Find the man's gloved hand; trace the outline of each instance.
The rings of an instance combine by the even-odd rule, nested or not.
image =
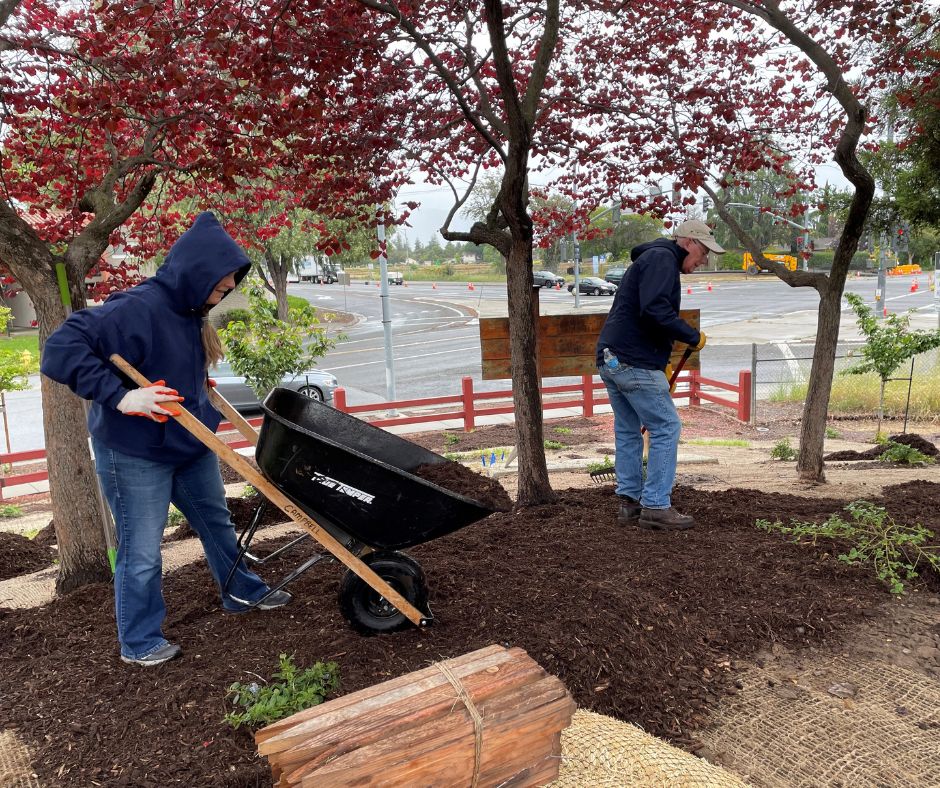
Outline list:
[[[217,387],[217,382],[216,380],[209,377],[207,377],[207,386],[209,389],[213,389]]]
[[[693,348],[694,351],[699,351],[705,346],[706,342],[706,336],[704,331],[700,331],[700,337],[698,342]]]
[[[165,423],[170,416],[175,416],[179,414],[178,406],[167,404],[182,402],[184,398],[178,395],[176,390],[166,387],[165,381],[159,380],[149,386],[128,391],[117,405],[117,409],[126,415],[141,416],[160,423]]]

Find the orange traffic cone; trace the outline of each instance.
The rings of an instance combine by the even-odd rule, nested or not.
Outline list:
[[[434,283],[432,283],[432,289],[436,290],[437,289],[436,282]]]
[[[560,283],[556,282],[554,289],[559,290],[561,290],[561,286]]]
[[[687,288],[687,295],[691,295],[692,293],[692,288],[690,284]]]
[[[467,288],[469,290],[475,290],[475,288],[472,282],[469,282]]]
[[[910,286],[910,292],[913,293],[917,291],[918,287],[916,280],[914,280]]]
[[[885,305],[883,309],[883,316],[886,317],[887,317],[888,313],[888,309],[886,305]]]
[[[713,289],[712,284],[713,283],[709,282],[707,284],[707,290],[708,292],[712,292]]]

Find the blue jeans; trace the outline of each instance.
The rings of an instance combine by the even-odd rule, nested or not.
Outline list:
[[[637,368],[622,363],[614,370],[602,366],[598,372],[607,389],[614,414],[616,492],[619,496],[628,496],[639,501],[644,508],[661,509],[670,507],[672,490],[675,480],[678,446],[681,424],[670,393],[668,381],[663,371]],[[645,425],[649,434],[649,449],[645,482],[643,476],[643,440],[640,428]]]
[[[114,588],[118,637],[122,656],[138,659],[144,658],[168,643],[161,630],[166,611],[162,590],[162,568],[161,541],[171,501],[181,511],[201,540],[210,571],[220,589],[225,581],[238,553],[234,528],[225,501],[225,492],[216,455],[210,452],[195,460],[179,465],[158,462],[130,456],[114,450],[95,440],[93,444],[97,472],[115,521],[118,543]],[[231,596],[250,601],[258,600],[268,592],[268,587],[258,576],[246,570],[243,561],[233,576],[229,589]],[[227,596],[222,605],[232,611],[244,610],[245,606]]]

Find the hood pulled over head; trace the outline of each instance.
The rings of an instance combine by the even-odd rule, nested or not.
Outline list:
[[[234,271],[236,284],[247,274],[250,268],[250,261],[244,251],[225,230],[213,213],[207,211],[199,214],[192,225],[172,246],[165,260],[156,273],[155,280],[167,290],[175,307],[181,311],[197,311],[201,310],[218,282]]]

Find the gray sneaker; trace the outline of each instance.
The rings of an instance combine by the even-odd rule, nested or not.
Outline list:
[[[640,527],[652,530],[668,531],[691,529],[695,524],[694,518],[680,513],[673,507],[662,509],[652,509],[643,507],[636,524]]]
[[[125,663],[146,666],[154,666],[164,663],[180,656],[182,652],[180,647],[175,644],[168,643],[143,658],[134,658],[121,655],[121,660]]]
[[[256,604],[252,604],[248,601],[229,595],[229,599],[239,607],[222,605],[224,612],[232,614],[240,614],[256,610],[266,611],[276,609],[287,605],[292,599],[292,595],[285,591],[281,590],[277,590],[270,593],[263,601]]]

